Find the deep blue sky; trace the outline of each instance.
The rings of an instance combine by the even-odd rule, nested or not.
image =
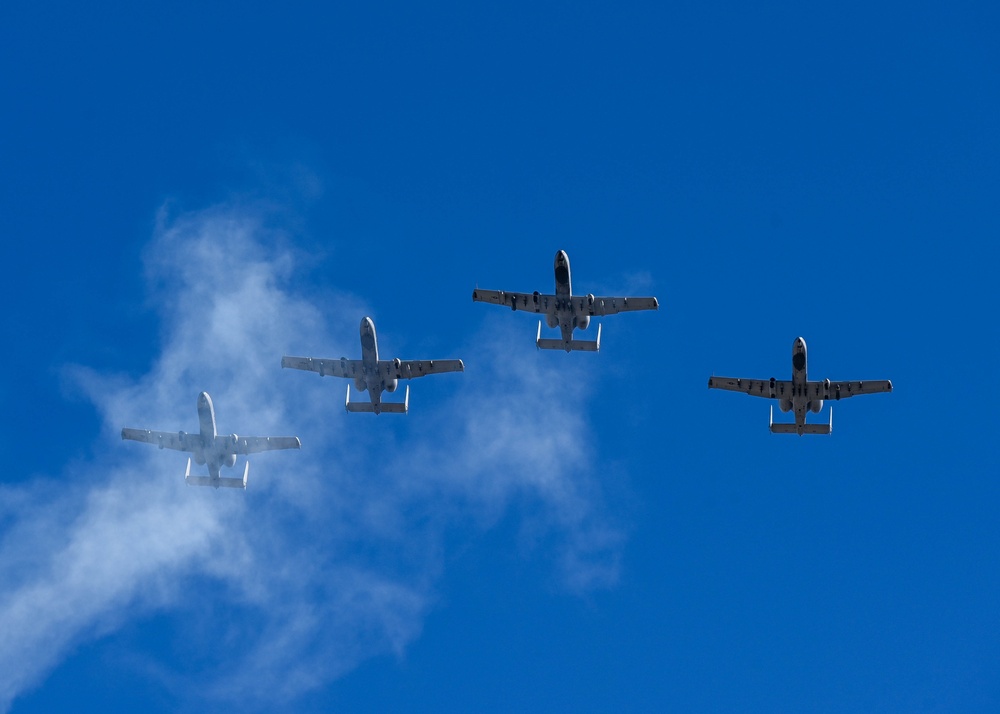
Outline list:
[[[997,711],[1000,707],[1000,472],[996,460],[997,248],[1000,177],[1000,11],[989,3],[685,4],[456,3],[273,7],[230,4],[7,4],[0,12],[0,230],[5,248],[2,480],[0,487],[0,642],[15,628],[24,639],[0,645],[0,706],[15,712],[66,710],[85,702],[109,711],[248,710],[329,711]],[[299,432],[303,453],[255,459],[247,494],[183,488],[183,457],[118,441],[121,426],[194,430],[196,394],[212,391],[223,430]],[[534,318],[470,302],[472,287],[550,292],[555,250],[569,251],[576,292],[656,294],[660,312],[605,319],[601,354],[536,353]],[[386,356],[465,358],[467,373],[414,382],[408,417],[345,415],[342,384],[279,370],[282,352],[357,356],[357,322],[371,313]],[[769,435],[766,401],[706,390],[708,375],[788,378],[793,338],[807,339],[813,378],[894,380],[895,392],[840,403],[829,439]],[[178,550],[149,546],[148,569],[131,570],[127,516],[141,505],[135,535],[183,517],[211,530]],[[280,693],[226,691],[227,668],[249,668],[292,683]],[[79,534],[109,545],[101,575],[73,577]],[[129,587],[86,610],[87,592],[121,578]],[[359,593],[324,611],[349,571]],[[222,538],[244,558],[200,557]],[[236,328],[216,315],[262,315],[260,323]],[[282,562],[315,565],[315,574],[275,573]]]

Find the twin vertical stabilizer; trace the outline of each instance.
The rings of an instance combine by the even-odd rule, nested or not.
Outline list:
[[[185,474],[185,480],[187,484],[197,486],[210,486],[216,488],[225,487],[246,489],[248,479],[249,463],[247,460],[242,478],[221,477],[215,478],[211,477],[191,476],[191,459],[189,457]]]
[[[564,350],[568,352],[573,351],[579,351],[598,352],[600,349],[601,325],[598,324],[597,336],[595,341],[578,340],[576,339],[565,341],[561,339],[547,338],[541,338],[542,322],[539,320],[536,338],[536,347],[539,349]]]
[[[408,411],[409,389],[409,385],[406,385],[405,394],[403,403],[389,402],[380,401],[379,408],[379,413],[399,413],[406,414]],[[345,403],[346,411],[351,412],[375,413],[375,406],[369,401],[362,401],[352,402],[350,399],[350,385],[348,385]]]
[[[773,406],[770,407],[770,419],[769,428],[772,433],[811,434],[827,435],[832,433],[832,419],[833,409],[831,405],[830,409],[830,418],[828,424],[824,424],[806,423],[801,426],[793,423],[775,423],[773,420]]]

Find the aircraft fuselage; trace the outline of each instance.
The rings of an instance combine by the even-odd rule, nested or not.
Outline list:
[[[807,372],[808,367],[806,342],[801,336],[793,342],[792,360],[791,398],[787,400],[782,400],[779,404],[779,408],[783,411],[793,410],[797,432],[802,436],[806,421],[807,411],[821,412],[824,403],[823,399],[819,399],[816,394],[809,396]]]
[[[235,438],[228,435],[220,439],[217,430],[216,420],[213,401],[207,392],[201,392],[198,398],[197,407],[200,430],[200,448],[193,451],[192,455],[195,463],[207,465],[211,478],[216,479],[220,477],[222,466],[233,466],[235,462],[235,451],[226,448],[225,440]]]
[[[362,365],[365,383],[364,387],[368,390],[371,403],[376,414],[381,412],[381,394],[384,387],[378,365],[379,361],[376,330],[373,321],[367,316],[362,319],[360,326],[360,335],[362,354]],[[355,384],[360,390],[363,385]]]
[[[589,325],[590,320],[589,315],[578,316],[572,305],[571,270],[568,255],[565,251],[559,250],[555,256],[554,265],[555,287],[555,311],[549,316],[549,327],[559,327],[564,345],[567,352],[571,351],[571,343],[573,339],[573,332],[575,328],[586,329]]]
[[[793,342],[792,359],[792,403],[796,426],[800,427],[804,426],[807,412],[810,406],[810,402],[807,396],[807,347],[803,338],[799,337]]]

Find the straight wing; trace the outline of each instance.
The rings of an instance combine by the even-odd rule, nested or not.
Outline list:
[[[810,396],[815,395],[820,398],[837,400],[859,395],[888,392],[892,391],[891,380],[870,380],[866,381],[816,382],[811,381],[807,383],[807,391]]]
[[[548,313],[550,309],[555,307],[556,296],[536,293],[529,294],[523,293],[475,289],[472,300],[505,306],[515,310],[520,310],[537,313]]]
[[[126,428],[122,428],[122,439],[133,440],[156,445],[160,448],[166,448],[179,451],[192,452],[200,445],[200,435],[180,432],[165,432]]]
[[[301,447],[300,440],[296,437],[238,437],[236,446],[234,452],[240,454],[249,454],[272,450],[297,449]]]
[[[300,357],[282,356],[282,367],[316,372],[323,376],[332,376],[350,378],[363,374],[363,364],[361,360],[351,360],[343,358],[339,359],[317,359],[306,357]]]
[[[584,314],[592,316],[600,316],[616,314],[621,312],[658,309],[658,300],[654,297],[594,297],[588,295],[584,296],[572,296],[574,311],[578,314]]]
[[[383,379],[411,379],[433,374],[449,372],[464,372],[464,365],[461,360],[449,359],[447,360],[379,360],[379,369]]]
[[[790,381],[745,379],[724,377],[711,377],[708,384],[709,388],[740,392],[755,396],[767,398],[781,398],[786,397],[791,398],[792,392],[792,385]]]

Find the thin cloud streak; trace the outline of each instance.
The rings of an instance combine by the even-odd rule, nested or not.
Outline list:
[[[342,354],[356,353],[357,322],[366,307],[352,295],[326,292],[322,310],[295,290],[296,255],[287,238],[247,211],[221,207],[173,218],[162,216],[145,265],[162,326],[162,352],[148,374],[135,379],[75,367],[70,373],[103,415],[105,436],[94,463],[73,464],[59,479],[0,490],[0,685],[0,710],[41,682],[76,646],[158,612],[183,631],[184,659],[199,662],[198,671],[185,671],[178,657],[158,655],[151,668],[178,700],[195,708],[206,700],[236,707],[286,705],[380,653],[403,654],[433,603],[451,528],[461,525],[476,533],[494,526],[510,508],[531,504],[522,520],[524,539],[554,559],[560,580],[572,592],[614,585],[624,537],[601,502],[601,488],[589,466],[597,457],[586,415],[587,375],[574,362],[543,359],[505,322],[488,317],[488,332],[457,353],[469,367],[458,387],[433,378],[418,383],[425,408],[402,421],[352,419],[341,411],[344,382],[281,372],[280,355],[294,345],[340,345]],[[188,488],[182,478],[186,455],[118,441],[121,426],[196,432],[195,397],[201,389],[212,392],[221,433],[301,436],[304,449],[254,456],[247,493]],[[430,394],[437,387],[454,395],[434,407]]]

